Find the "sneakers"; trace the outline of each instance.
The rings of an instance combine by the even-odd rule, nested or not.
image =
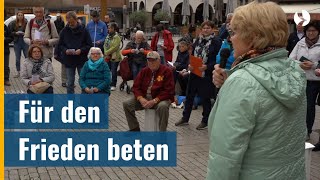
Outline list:
[[[4,85],[7,86],[11,86],[10,80],[9,82],[8,80],[4,82]]]
[[[14,78],[16,78],[20,77],[20,72],[18,71],[14,76]]]
[[[177,122],[176,121],[175,126],[179,126],[188,125],[189,124],[188,121],[187,121],[182,118]]]
[[[62,87],[67,87],[67,84],[66,83],[62,83]]]
[[[111,86],[111,89],[109,90],[114,91],[116,90],[116,87],[115,86]]]
[[[201,130],[206,129],[208,125],[205,123],[201,122],[196,128],[197,130]]]

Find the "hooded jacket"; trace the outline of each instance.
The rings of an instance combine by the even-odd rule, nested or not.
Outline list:
[[[305,168],[305,157],[304,153],[306,132],[305,120],[306,112],[306,79],[305,74],[297,62],[287,57],[287,51],[282,48],[245,61],[231,69],[231,73],[220,90],[218,97],[209,117],[209,131],[210,141],[209,160],[207,178],[209,180],[289,180],[301,180],[306,179]]]

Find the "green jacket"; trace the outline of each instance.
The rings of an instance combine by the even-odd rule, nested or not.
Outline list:
[[[120,62],[122,59],[120,52],[120,47],[121,39],[117,32],[112,36],[111,37],[109,33],[107,37],[106,38],[104,44],[104,55],[106,56],[110,56],[112,62]]]
[[[304,72],[294,60],[287,58],[287,51],[284,49],[279,49],[242,62],[229,71],[231,73],[220,90],[218,97],[209,117],[209,127],[210,145],[207,180],[302,180],[306,179],[304,150],[305,146],[306,128],[305,122],[306,114],[306,78]]]

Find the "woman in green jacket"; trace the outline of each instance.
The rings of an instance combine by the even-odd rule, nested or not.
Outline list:
[[[281,8],[273,2],[261,3],[254,2],[236,9],[231,24],[230,34],[234,49],[234,55],[236,59],[228,75],[221,76],[214,72],[214,84],[219,85],[227,77],[220,90],[215,104],[209,116],[209,127],[210,145],[207,180],[260,180],[264,179],[277,180],[301,180],[306,179],[304,150],[306,133],[305,117],[306,111],[306,76],[297,61],[287,58],[286,43],[288,35],[287,17]],[[216,71],[221,70],[216,64]]]
[[[115,31],[119,28],[118,27],[116,23],[110,23],[108,26],[108,35],[105,40],[104,47],[104,54],[106,58],[105,58],[108,62],[108,64],[112,74],[111,89],[109,90],[113,91],[116,89],[117,79],[117,71],[119,63],[122,60],[120,52],[120,47],[121,39],[117,32]]]

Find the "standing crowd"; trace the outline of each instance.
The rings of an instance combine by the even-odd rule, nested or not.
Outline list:
[[[187,34],[178,40],[178,56],[174,60],[173,55],[174,44],[171,33],[161,24],[156,26],[156,31],[149,46],[143,31],[137,30],[123,50],[119,49],[121,41],[118,25],[106,16],[106,22],[99,20],[99,14],[96,10],[91,13],[92,20],[85,26],[79,22],[75,11],[66,12],[66,26],[59,15],[55,22],[44,19],[44,9],[40,7],[34,8],[35,18],[27,22],[22,11],[16,14],[17,19],[5,27],[5,85],[9,86],[9,43],[13,41],[16,58],[16,71],[15,78],[20,77],[27,89],[27,93],[55,93],[52,84],[55,79],[52,63],[53,57],[61,63],[61,85],[67,87],[67,94],[74,94],[76,71],[79,76],[79,85],[84,94],[104,93],[110,95],[112,91],[116,90],[118,69],[122,62],[122,55],[126,56],[133,81],[133,96],[122,104],[130,131],[141,131],[135,111],[147,109],[154,109],[159,117],[159,131],[166,131],[169,117],[169,108],[172,103],[177,103],[177,96],[185,96],[182,117],[175,122],[175,126],[187,125],[196,100],[200,98],[203,108],[202,117],[196,129],[201,130],[209,127],[210,147],[207,179],[305,179],[304,162],[304,141],[310,139],[315,118],[315,106],[320,103],[320,23],[313,21],[303,28],[302,23],[296,25],[296,31],[289,35],[286,15],[278,5],[272,2],[262,3],[255,2],[237,8],[233,14],[228,14],[227,19],[220,29],[219,36],[214,34],[215,24],[210,21],[205,21],[201,24],[199,36],[195,36],[195,27],[191,25]],[[313,151],[320,151],[320,139]],[[180,92],[175,91],[176,84],[181,88]],[[21,51],[25,58],[21,62]]]

